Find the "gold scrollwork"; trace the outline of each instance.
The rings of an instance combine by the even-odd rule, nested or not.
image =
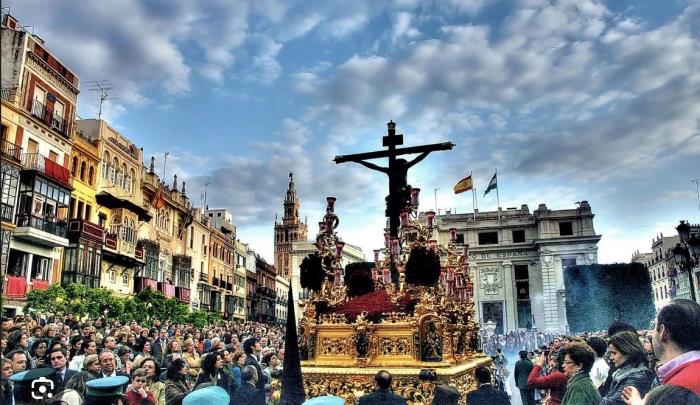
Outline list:
[[[411,355],[411,340],[407,337],[400,337],[396,338],[386,337],[382,337],[380,341],[380,351],[382,355]]]
[[[349,355],[349,347],[347,338],[335,337],[325,337],[320,339],[319,352],[321,356],[345,356]]]

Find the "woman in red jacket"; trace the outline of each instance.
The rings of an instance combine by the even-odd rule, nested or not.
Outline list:
[[[560,405],[566,390],[567,377],[562,371],[562,366],[558,361],[557,355],[554,351],[549,357],[548,362],[548,373],[541,376],[542,368],[545,362],[545,353],[541,354],[529,375],[527,383],[530,388],[539,389],[549,389],[548,394],[541,404],[546,405]]]

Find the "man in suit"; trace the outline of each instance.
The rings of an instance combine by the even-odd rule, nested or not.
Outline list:
[[[166,329],[161,329],[160,332],[159,337],[151,343],[152,354],[155,360],[161,368],[164,366],[165,360],[165,356],[167,355],[168,339],[167,340],[168,334]]]
[[[265,392],[265,385],[267,382],[265,377],[262,372],[262,368],[261,367],[258,359],[261,348],[259,341],[254,337],[250,337],[245,341],[243,345],[244,353],[246,354],[245,365],[249,365],[254,367],[257,373],[256,387],[260,390],[261,395],[264,400]]]
[[[360,398],[359,405],[408,405],[406,400],[390,391],[392,376],[388,371],[382,370],[375,375],[375,382],[378,388],[374,393],[368,394]]]
[[[241,371],[242,384],[234,393],[231,403],[235,404],[256,405],[265,405],[264,392],[261,396],[261,392],[257,387],[258,380],[259,378],[256,369],[253,365],[245,365]]]
[[[101,368],[101,374],[103,378],[107,377],[124,376],[130,377],[127,374],[116,370],[115,354],[108,350],[105,350],[100,353],[98,357]]]
[[[68,359],[66,350],[59,347],[57,347],[50,350],[49,355],[51,366],[54,370],[56,374],[55,379],[58,385],[57,392],[63,389],[70,378],[78,372],[70,369],[67,366]]]
[[[491,371],[486,367],[480,367],[475,372],[475,376],[479,384],[478,389],[467,394],[467,403],[470,405],[510,405],[510,400],[507,394],[503,391],[495,389],[491,383]]]
[[[522,405],[535,405],[534,394],[534,390],[528,386],[527,380],[530,373],[534,366],[532,362],[528,358],[528,351],[519,351],[520,360],[516,361],[514,372],[514,378],[521,395]]]

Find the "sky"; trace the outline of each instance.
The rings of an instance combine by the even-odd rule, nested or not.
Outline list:
[[[335,165],[333,156],[380,149],[387,122],[393,119],[407,146],[449,141],[457,145],[452,151],[433,153],[409,172],[409,184],[422,189],[422,209],[436,208],[461,213],[472,212],[471,193],[453,195],[452,186],[472,171],[481,212],[496,210],[495,193],[481,196],[496,167],[502,208],[527,204],[532,211],[542,202],[552,209],[575,208],[575,201],[588,200],[592,207],[601,263],[628,262],[635,250],[650,251],[652,238],[662,233],[669,237],[681,218],[700,224],[700,201],[693,179],[700,178],[700,13],[700,2],[678,0],[442,1],[183,0],[9,0],[2,6],[46,42],[46,46],[82,79],[77,113],[83,118],[96,118],[99,98],[88,82],[106,79],[114,89],[103,107],[103,118],[156,159],[157,172],[163,173],[163,155],[167,152],[166,182],[175,174],[187,182],[188,195],[199,206],[206,182],[208,207],[231,210],[239,239],[272,262],[274,215],[281,217],[289,170],[294,173],[303,218],[307,218],[313,236],[325,208],[325,196],[335,196],[341,239],[362,248],[367,256],[383,243],[384,199],[388,188],[386,176],[352,163]]]

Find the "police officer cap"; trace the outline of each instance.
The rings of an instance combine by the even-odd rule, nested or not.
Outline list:
[[[35,380],[42,378],[46,379],[56,373],[52,368],[37,368],[31,370],[25,371],[15,374],[10,377],[10,381],[16,384],[25,385],[29,385]]]
[[[129,378],[125,376],[112,376],[114,377],[99,378],[91,380],[86,383],[86,395],[94,397],[110,397],[122,395],[129,381]]]
[[[182,402],[182,405],[217,405],[228,404],[230,400],[228,393],[222,388],[218,386],[210,386],[205,388],[197,389],[186,395]]]
[[[330,395],[321,396],[312,398],[304,402],[302,405],[344,405],[346,401],[342,398],[337,396]]]

